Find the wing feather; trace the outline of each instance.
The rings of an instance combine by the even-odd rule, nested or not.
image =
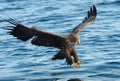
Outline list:
[[[10,27],[6,29],[10,30],[9,33],[11,35],[12,35],[18,39],[23,40],[21,41],[26,41],[32,38],[33,38],[31,42],[31,43],[35,45],[42,46],[55,47],[61,49],[63,48],[65,44],[64,44],[66,40],[64,37],[54,34],[41,30],[36,29],[34,28],[30,28],[23,25],[19,22],[11,18],[7,19],[4,20],[6,21],[14,25],[15,26],[8,26]]]
[[[89,25],[93,23],[95,21],[97,14],[97,10],[95,6],[93,5],[90,9],[87,14],[87,18],[86,16],[83,21],[81,22],[83,23],[81,23],[73,29],[72,33],[77,34],[84,28]]]
[[[38,31],[38,32],[36,36],[35,36],[31,42],[31,43],[35,45],[44,46],[55,47],[60,49],[64,48],[66,40],[64,37],[54,34],[47,32],[39,30]]]

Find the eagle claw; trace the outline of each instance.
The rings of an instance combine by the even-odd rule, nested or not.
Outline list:
[[[79,64],[83,64],[83,62],[79,61],[76,63],[71,64],[73,65],[73,67],[77,68],[81,65]]]

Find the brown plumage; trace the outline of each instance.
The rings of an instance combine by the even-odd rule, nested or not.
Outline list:
[[[72,33],[68,34],[70,35],[62,36],[58,35],[48,32],[34,28],[27,27],[23,25],[19,22],[11,18],[7,19],[4,20],[6,21],[14,25],[15,26],[11,26],[7,29],[10,30],[9,33],[11,35],[12,35],[18,39],[23,40],[21,41],[26,41],[32,38],[32,39],[31,43],[38,46],[42,46],[53,47],[60,49],[60,50],[57,54],[52,57],[52,60],[60,59],[64,59],[65,58],[68,65],[75,64],[79,66],[80,60],[79,62],[78,56],[75,50],[75,45],[76,43],[80,43],[80,37],[78,35],[79,32],[85,27],[90,24],[94,22],[97,15],[97,11],[95,6],[93,5],[88,12],[88,14],[81,23],[73,29]],[[73,60],[72,58],[73,55]]]

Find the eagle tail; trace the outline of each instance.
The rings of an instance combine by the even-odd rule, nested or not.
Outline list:
[[[54,60],[59,59],[64,59],[65,57],[64,51],[62,50],[61,50],[50,59]]]

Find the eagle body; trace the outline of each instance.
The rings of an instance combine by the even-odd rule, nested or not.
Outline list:
[[[78,58],[77,54],[75,50],[75,45],[77,42],[77,36],[73,35],[75,34],[69,34],[71,35],[64,36],[66,40],[66,42],[64,46],[66,46],[64,48],[60,50],[57,54],[53,56],[52,60],[60,59],[64,59],[65,57],[69,57],[67,58],[66,58],[67,64],[70,64],[76,62],[74,63],[78,62]],[[73,61],[71,56],[73,56],[74,60]]]
[[[66,41],[67,46],[66,44],[67,47],[71,47],[75,45],[77,42],[78,44],[78,42],[80,39],[81,38],[77,35],[71,34],[66,36],[65,36],[67,43]]]
[[[18,39],[22,40],[23,41],[29,41],[27,40],[32,39],[31,42],[34,45],[38,46],[53,47],[60,49],[59,52],[52,57],[52,60],[61,59],[66,59],[66,61],[68,65],[72,65],[72,63],[75,67],[80,65],[80,61],[79,61],[77,53],[75,49],[75,45],[76,43],[80,44],[80,38],[78,34],[80,31],[88,25],[93,23],[95,20],[97,15],[97,11],[95,6],[93,5],[88,12],[87,15],[80,24],[75,27],[69,35],[62,36],[48,32],[47,32],[43,30],[38,29],[31,27],[24,26],[24,25],[17,21],[11,18],[3,19],[6,21],[12,24],[13,24],[13,26],[9,26],[9,27],[5,29],[9,30],[9,34],[12,35]]]

